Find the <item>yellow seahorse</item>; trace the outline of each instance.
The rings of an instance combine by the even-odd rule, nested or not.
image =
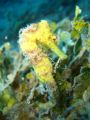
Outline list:
[[[57,46],[56,43],[56,36],[52,33],[49,25],[47,21],[43,20],[38,23],[36,24],[31,24],[31,25],[26,27],[26,28],[20,30],[19,39],[19,44],[21,49],[25,56],[26,54],[30,59],[34,69],[38,78],[41,82],[50,84],[51,85],[55,84],[55,83],[52,73],[53,71],[52,64],[49,59],[47,55],[47,54],[44,53],[40,46],[44,46],[43,45],[49,48],[54,52],[61,58],[59,59],[65,59],[67,58],[67,54],[66,56]]]

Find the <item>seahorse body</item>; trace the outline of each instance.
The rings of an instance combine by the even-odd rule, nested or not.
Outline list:
[[[64,59],[68,57],[61,51],[60,50],[56,45],[56,36],[52,33],[48,23],[48,22],[44,20],[36,24],[32,24],[29,26],[28,26],[20,31],[19,37],[19,41],[20,47],[23,53],[29,57],[31,61],[37,76],[41,82],[52,84],[55,84],[55,82],[52,74],[53,70],[52,65],[48,57],[39,46],[39,43],[42,47],[44,45],[51,49],[54,52],[62,59]]]

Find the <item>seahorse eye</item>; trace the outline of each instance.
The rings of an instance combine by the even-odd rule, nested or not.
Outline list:
[[[56,41],[56,36],[53,36],[52,39],[55,43]]]

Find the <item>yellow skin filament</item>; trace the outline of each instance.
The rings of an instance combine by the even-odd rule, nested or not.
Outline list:
[[[34,69],[38,78],[41,82],[51,84],[49,85],[55,84],[55,82],[52,74],[53,70],[52,64],[49,59],[47,55],[42,51],[44,50],[40,48],[39,45],[43,46],[43,45],[48,47],[49,48],[61,58],[59,59],[65,59],[68,57],[57,47],[56,42],[56,36],[52,33],[49,25],[47,21],[44,20],[36,24],[32,24],[29,26],[21,30],[19,36],[19,44],[22,51],[25,55],[29,57],[32,63]]]

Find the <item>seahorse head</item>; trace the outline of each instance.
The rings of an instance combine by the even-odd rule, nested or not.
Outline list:
[[[52,34],[51,30],[47,21],[43,20],[42,21],[36,24],[32,24],[27,26],[27,27],[20,30],[19,35],[19,40],[20,46],[23,51],[27,51],[30,50],[30,46],[32,50],[33,48],[31,47],[36,47],[37,48],[35,44],[37,43],[35,42],[40,42],[40,43],[45,45],[49,45],[49,43],[53,42],[54,44],[56,40],[56,36]]]
[[[52,32],[50,27],[47,21],[43,20],[42,21],[38,23],[38,31],[37,35],[40,42],[47,45],[50,43],[48,42],[52,42],[55,43],[56,39],[56,37]]]
[[[63,59],[67,57],[61,50],[60,52],[60,50],[56,44],[56,37],[52,32],[50,27],[47,21],[45,20],[43,20],[35,24],[32,24],[23,29],[20,30],[19,37],[19,44],[22,51],[27,54],[28,53],[34,53],[32,52],[36,51],[34,52],[39,51],[38,42],[41,46],[43,45],[47,46],[49,48],[60,57],[62,58],[60,59]]]

